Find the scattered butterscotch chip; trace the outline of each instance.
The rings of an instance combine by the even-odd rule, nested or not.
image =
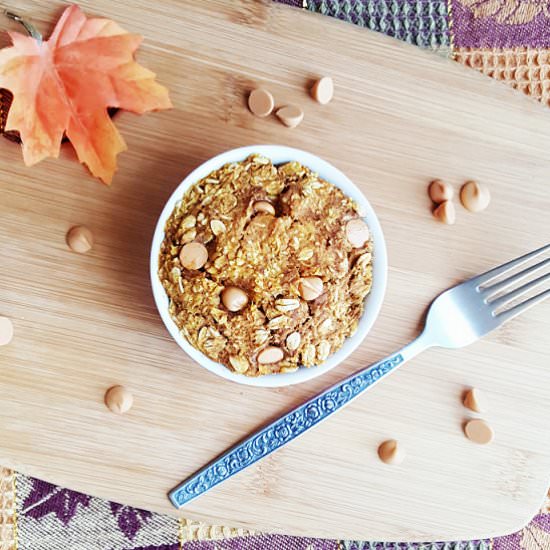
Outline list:
[[[434,203],[439,204],[445,201],[451,201],[454,195],[454,190],[450,185],[438,179],[431,182],[428,188],[428,193],[431,199]]]
[[[235,286],[228,286],[223,290],[221,294],[221,298],[222,302],[226,308],[230,311],[235,312],[239,311],[247,305],[249,300],[248,296],[245,291]]]
[[[282,349],[278,347],[274,346],[269,346],[261,351],[258,355],[257,359],[259,364],[272,364],[276,363],[280,361],[284,358],[284,353]]]
[[[368,241],[370,237],[370,233],[369,229],[367,225],[363,220],[359,218],[355,218],[347,222],[346,227],[346,235],[347,239],[351,245],[355,248],[360,248],[364,246]]]
[[[248,99],[248,105],[251,112],[258,117],[266,117],[273,111],[274,105],[274,99],[271,93],[267,90],[263,88],[257,88],[250,93]]]
[[[179,256],[180,261],[183,267],[190,270],[197,270],[202,268],[206,263],[208,259],[208,252],[206,248],[202,243],[192,242],[183,246],[180,251]]]
[[[275,215],[275,209],[273,205],[268,201],[264,200],[259,200],[261,201],[256,201],[253,206],[254,212],[259,213],[267,213],[273,215]]]
[[[306,301],[310,301],[314,300],[320,296],[323,292],[323,282],[321,278],[317,277],[305,277],[300,280],[299,287],[301,297]]]
[[[323,77],[316,81],[311,90],[311,94],[314,99],[321,104],[328,104],[332,100],[334,93],[334,86],[333,81],[331,77]]]
[[[403,463],[406,454],[403,448],[399,445],[398,441],[393,439],[384,441],[378,448],[378,453],[380,460],[387,464],[397,465]]]
[[[493,440],[494,436],[494,431],[487,422],[481,419],[474,419],[467,422],[464,428],[465,435],[472,441],[479,444],[488,444]]]
[[[460,191],[460,198],[461,202],[466,209],[472,212],[479,212],[487,208],[490,202],[490,193],[488,187],[473,181],[467,181],[462,187]]]
[[[133,394],[128,389],[120,385],[109,388],[106,393],[104,400],[107,407],[114,413],[119,414],[123,414],[129,411],[133,404]]]
[[[486,412],[488,409],[486,401],[484,396],[478,389],[472,388],[466,392],[463,402],[464,406],[473,411],[479,413]]]
[[[9,344],[13,338],[14,330],[12,321],[8,318],[4,317],[0,317],[0,346],[3,346]]]
[[[450,201],[444,201],[432,211],[435,218],[443,223],[451,225],[455,223],[456,219],[456,214],[454,204]]]
[[[302,121],[304,117],[304,113],[301,108],[295,105],[287,105],[277,110],[276,113],[277,117],[288,127],[293,128],[299,125]]]
[[[69,230],[66,237],[66,241],[70,249],[77,253],[84,254],[91,250],[93,246],[93,235],[89,228],[85,226],[75,226]]]

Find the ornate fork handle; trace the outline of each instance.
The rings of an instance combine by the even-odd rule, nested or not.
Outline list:
[[[171,491],[169,497],[175,507],[180,508],[192,500],[298,437],[348,404],[381,379],[420,351],[414,342],[395,354],[354,374],[321,393],[255,433],[233,447]]]

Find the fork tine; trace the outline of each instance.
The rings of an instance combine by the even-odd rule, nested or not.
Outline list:
[[[496,319],[502,323],[503,323],[513,318],[522,313],[528,309],[541,302],[550,296],[550,288],[529,299],[513,307],[498,314],[493,314]]]
[[[497,283],[488,286],[484,286],[481,291],[486,296],[488,301],[490,299],[498,293],[506,289],[510,286],[523,280],[535,272],[538,271],[550,263],[550,257],[540,262]]]
[[[500,307],[512,301],[517,298],[522,296],[529,291],[534,288],[538,286],[544,282],[550,280],[550,272],[535,279],[517,288],[512,291],[507,293],[495,300],[489,303],[494,311]]]
[[[506,263],[496,267],[484,273],[470,279],[469,283],[475,283],[478,287],[488,282],[498,276],[507,272],[517,266],[519,266],[531,259],[536,257],[550,249],[550,243],[525,255],[519,257]]]

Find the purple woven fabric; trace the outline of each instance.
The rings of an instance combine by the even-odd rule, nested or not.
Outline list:
[[[17,509],[19,540],[18,550],[57,550],[65,548],[72,550],[178,550],[181,546],[182,550],[443,550],[444,543],[386,543],[351,541],[340,541],[278,535],[259,535],[216,540],[188,540],[180,537],[186,525],[180,525],[177,519],[98,499],[18,474],[17,487]],[[486,541],[471,541],[469,550],[488,550],[490,544]],[[546,528],[547,516],[541,516],[536,519],[542,528]]]
[[[70,550],[180,550],[180,526],[178,519],[102,500],[56,486],[40,480],[18,475],[17,508],[19,539],[18,550],[58,550],[66,548]],[[276,535],[260,535],[213,541],[183,541],[182,550],[338,550],[338,541]]]
[[[238,538],[226,540],[221,543],[219,541],[199,542],[189,542],[184,544],[182,550],[338,550],[338,543],[334,541],[307,538],[289,537],[277,535],[265,535],[242,538]]]
[[[59,487],[40,480],[18,475],[17,482],[17,494],[18,550],[179,550],[178,534],[179,524],[177,519],[105,501]]]
[[[539,47],[550,47],[550,2],[546,0],[451,0],[454,44],[457,47],[463,47],[500,48],[522,46]]]

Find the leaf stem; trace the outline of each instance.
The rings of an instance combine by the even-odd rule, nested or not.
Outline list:
[[[24,27],[28,34],[34,38],[40,43],[42,42],[42,36],[33,25],[24,20],[18,15],[8,10],[5,10],[4,13],[8,18],[13,20],[19,23]]]

